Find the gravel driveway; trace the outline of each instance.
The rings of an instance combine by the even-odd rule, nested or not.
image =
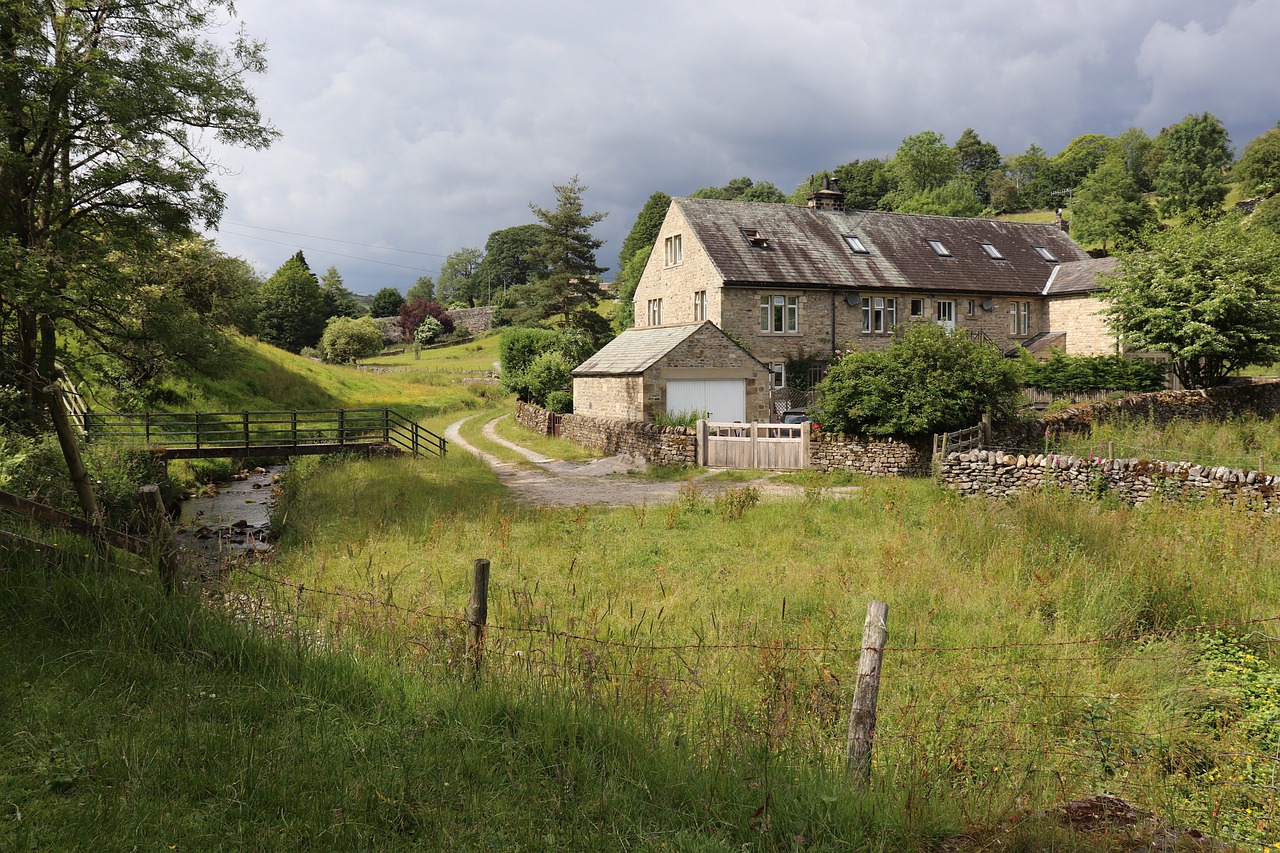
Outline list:
[[[533,465],[524,465],[506,462],[471,445],[460,435],[460,428],[469,418],[464,418],[448,426],[444,435],[448,441],[485,461],[518,499],[530,503],[549,506],[603,505],[608,506],[624,506],[667,503],[676,500],[682,485],[693,482],[706,498],[748,483],[713,479],[714,471],[705,471],[687,480],[656,482],[628,475],[643,472],[647,464],[626,456],[616,456],[585,462],[569,462],[550,459],[498,436],[494,427],[498,419],[490,420],[484,427],[485,438],[522,454]],[[748,484],[759,487],[764,498],[796,497],[803,494],[803,487],[772,482],[773,472],[762,472]],[[840,496],[856,492],[858,487],[829,487],[823,490],[825,495]]]

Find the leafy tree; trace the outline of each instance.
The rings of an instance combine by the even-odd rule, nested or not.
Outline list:
[[[614,328],[619,332],[633,326],[633,296],[643,270],[665,218],[671,199],[665,192],[655,191],[646,202],[622,245],[619,257],[619,272],[616,278],[618,300],[615,310]],[[641,261],[631,262],[638,257],[643,257]]]
[[[957,157],[960,174],[967,178],[974,186],[979,199],[984,205],[990,202],[990,192],[987,184],[989,176],[1003,165],[999,150],[994,144],[982,141],[973,128],[966,128],[957,140],[954,146]]]
[[[1280,126],[1269,130],[1249,143],[1244,150],[1240,160],[1233,169],[1233,177],[1240,182],[1244,193],[1252,195],[1271,196],[1280,192]]]
[[[285,350],[296,353],[304,347],[314,347],[320,341],[327,319],[323,312],[324,307],[319,283],[300,250],[281,266],[261,287],[258,294],[259,306],[256,325],[259,337],[264,341]]]
[[[1218,119],[1209,112],[1198,115],[1188,115],[1182,122],[1169,128],[1163,147],[1163,159],[1157,173],[1155,185],[1162,214],[1169,216],[1183,214],[1202,216],[1219,212],[1227,193],[1223,171],[1231,161],[1231,149],[1226,129]]]
[[[1017,186],[1004,169],[991,171],[986,180],[986,186],[988,194],[988,206],[997,213],[1017,210],[1022,206],[1020,194]]]
[[[976,186],[967,178],[955,178],[944,185],[920,192],[908,198],[900,200],[896,207],[898,211],[906,213],[952,216],[977,216],[983,209]]]
[[[322,335],[319,348],[323,359],[331,363],[354,363],[357,359],[373,356],[381,351],[383,344],[383,335],[379,326],[371,316],[366,315],[361,317],[336,316],[329,319]]]
[[[476,291],[479,299],[480,287],[484,287],[485,300],[490,304],[494,304],[498,297],[510,288],[528,284],[535,267],[527,258],[538,242],[542,226],[535,224],[525,224],[492,232],[486,240],[483,259],[474,276],[478,283]]]
[[[886,160],[873,158],[865,160],[855,160],[837,167],[832,174],[845,198],[846,207],[864,210],[890,210],[890,206],[886,199],[898,188],[897,180]]]
[[[1239,216],[1228,216],[1215,220],[1197,221],[1149,234],[1146,248],[1120,255],[1119,268],[1105,279],[1104,297],[1111,326],[1129,350],[1163,352],[1171,357],[1175,374],[1186,388],[1204,388],[1221,384],[1232,371],[1252,365],[1269,365],[1280,359],[1280,294],[1274,284],[1280,272],[1280,242],[1262,228],[1241,228]]]
[[[964,331],[952,333],[935,323],[909,323],[886,350],[851,352],[834,365],[818,387],[824,428],[843,433],[913,437],[974,426],[987,411],[1000,421],[1012,415],[1022,382],[1019,362],[1005,358],[996,347],[972,338]]]
[[[604,242],[590,234],[590,228],[605,217],[605,213],[584,213],[581,194],[587,189],[575,175],[566,185],[554,185],[558,203],[554,211],[531,204],[531,210],[543,226],[537,243],[527,257],[537,271],[529,293],[542,320],[558,315],[565,327],[576,325],[586,327],[591,322],[582,314],[592,313],[602,294],[598,277],[606,269],[597,265],[595,252]]]
[[[322,313],[327,317],[341,316],[354,318],[362,316],[366,313],[352,292],[345,287],[344,281],[336,266],[331,265],[320,279],[322,307]]]
[[[1049,161],[1043,149],[1033,143],[1024,153],[1008,157],[1005,164],[1008,175],[1016,189],[1022,207],[1049,207],[1053,197],[1048,194],[1053,188],[1050,181]]]
[[[1144,199],[1126,168],[1120,152],[1116,152],[1084,179],[1074,194],[1071,228],[1073,236],[1078,242],[1086,245],[1100,243],[1104,251],[1112,244],[1134,237],[1155,219],[1155,211]]]
[[[898,198],[905,199],[944,186],[959,176],[959,159],[954,148],[947,145],[942,134],[934,131],[924,131],[905,138],[897,150],[889,166],[899,181]]]
[[[754,184],[739,195],[737,200],[749,202],[770,203],[786,203],[787,199],[786,195],[782,193],[780,189],[770,182],[762,181]]]
[[[455,329],[455,324],[445,308],[439,302],[423,300],[416,300],[406,303],[400,307],[397,322],[404,339],[413,339],[420,324],[428,317],[432,317],[439,323],[444,334],[452,334]]]
[[[442,264],[437,285],[440,300],[449,304],[476,307],[478,297],[482,297],[484,289],[476,274],[481,264],[482,254],[480,249],[465,247],[450,254]]]
[[[690,193],[690,197],[704,199],[750,201],[772,203],[786,203],[788,197],[770,182],[754,182],[751,178],[743,176],[730,181],[723,187],[708,186]]]
[[[1027,386],[1055,393],[1076,394],[1104,391],[1151,392],[1164,388],[1164,367],[1160,362],[1114,355],[1084,356],[1069,356],[1056,350],[1048,359],[1039,362],[1027,352],[1024,361],[1025,382]]]
[[[374,294],[370,307],[370,316],[377,318],[388,317],[398,315],[400,307],[404,304],[404,298],[396,288],[390,287],[384,287]]]
[[[435,301],[435,284],[431,276],[427,275],[423,275],[417,279],[413,285],[409,288],[405,295],[405,301],[411,303],[419,300],[428,301]]]
[[[269,145],[276,132],[263,123],[244,77],[265,69],[262,46],[242,35],[226,38],[220,15],[231,12],[230,0],[119,0],[93,3],[50,0],[43,2],[5,2],[0,13],[0,265],[6,272],[0,299],[0,366],[19,386],[28,420],[39,423],[43,387],[57,374],[56,360],[69,364],[92,351],[61,349],[60,338],[73,328],[108,349],[124,332],[115,322],[128,317],[136,285],[116,272],[110,257],[118,252],[135,258],[171,236],[189,236],[196,225],[215,225],[224,209],[224,196],[212,180],[219,166],[203,140],[258,149]]]
[[[1116,141],[1102,134],[1086,134],[1077,137],[1070,142],[1066,148],[1052,159],[1053,175],[1059,189],[1067,189],[1076,187],[1116,149]]]
[[[1126,171],[1141,193],[1153,191],[1156,170],[1158,165],[1156,158],[1156,142],[1140,128],[1130,128],[1115,138],[1115,147],[1122,159]]]

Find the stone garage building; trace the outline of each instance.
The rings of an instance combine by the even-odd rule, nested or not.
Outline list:
[[[769,421],[769,374],[767,368],[710,321],[695,324],[628,329],[573,371],[574,412],[578,414],[635,421],[651,421],[659,415],[706,411],[709,420],[721,422]]]

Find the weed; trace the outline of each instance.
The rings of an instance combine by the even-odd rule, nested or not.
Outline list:
[[[729,489],[715,496],[714,505],[717,513],[724,521],[741,519],[745,511],[754,506],[759,502],[761,495],[760,489],[755,486],[748,485]]]

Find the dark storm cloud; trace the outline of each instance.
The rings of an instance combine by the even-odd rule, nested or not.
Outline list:
[[[388,284],[404,288],[423,270],[434,275],[442,255],[463,246],[482,246],[490,231],[531,221],[528,203],[553,204],[551,185],[577,173],[588,186],[587,207],[610,212],[596,233],[609,241],[598,257],[609,266],[642,203],[656,189],[677,195],[746,174],[789,191],[813,171],[858,158],[890,155],[904,136],[930,128],[952,139],[969,126],[1010,154],[1037,143],[1053,154],[1082,132],[1114,134],[1136,124],[1152,133],[1192,112],[1211,111],[1221,117],[1239,146],[1280,119],[1280,81],[1266,50],[1280,37],[1280,12],[1274,3],[1147,0],[868,2],[655,2],[639,6],[581,2],[444,4],[391,0],[314,2],[304,9],[265,0],[240,0],[237,6],[250,33],[269,42],[271,71],[253,82],[265,112],[285,135],[268,153],[227,152],[229,207],[220,243],[269,272],[300,246],[318,272],[335,263],[355,290],[370,291]],[[365,247],[286,236],[248,226],[344,239]],[[415,267],[407,270],[346,258],[341,254]],[[369,246],[388,246],[432,254],[384,253]]]

